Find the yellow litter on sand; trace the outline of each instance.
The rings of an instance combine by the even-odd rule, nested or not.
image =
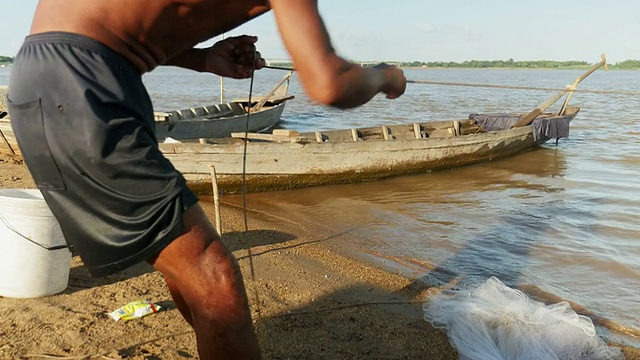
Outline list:
[[[150,314],[158,312],[160,310],[160,306],[154,303],[148,301],[140,300],[131,302],[112,312],[108,315],[116,321],[125,321],[143,317]]]

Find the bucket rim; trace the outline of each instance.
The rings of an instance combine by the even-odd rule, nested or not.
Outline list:
[[[0,198],[7,199],[12,199],[21,201],[40,202],[44,200],[44,197],[42,193],[39,189],[10,188],[0,189]],[[34,197],[25,197],[11,196],[11,193],[24,193],[28,194],[37,195]]]

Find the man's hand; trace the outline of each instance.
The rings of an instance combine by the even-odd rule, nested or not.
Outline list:
[[[265,61],[256,49],[255,44],[258,39],[253,36],[241,35],[243,36],[232,37],[219,41],[211,47],[207,49],[205,67],[204,71],[211,72],[224,77],[242,79],[251,77],[252,71],[265,67]]]
[[[384,63],[381,63],[373,67],[380,70],[384,73],[386,79],[385,84],[381,90],[385,94],[388,99],[394,99],[399,97],[405,92],[406,88],[406,83],[407,81],[402,70],[401,70],[395,66]]]

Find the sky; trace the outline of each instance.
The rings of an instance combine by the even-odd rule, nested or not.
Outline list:
[[[438,1],[422,0],[319,0],[319,7],[335,48],[340,55],[351,60],[374,61],[425,61],[506,60],[512,57],[515,61],[536,60],[576,60],[594,63],[600,61],[600,53],[606,54],[609,64],[631,59],[640,60],[640,0],[536,0],[532,1],[516,0],[442,0]],[[14,56],[28,32],[37,0],[0,0],[0,56]],[[265,59],[288,59],[288,55],[280,39],[273,16],[269,13],[226,34],[226,36],[249,34],[259,36],[258,48]],[[216,38],[199,46],[208,46],[221,38]]]

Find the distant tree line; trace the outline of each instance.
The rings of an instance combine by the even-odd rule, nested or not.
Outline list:
[[[0,56],[0,65],[5,65],[12,64],[14,59],[15,58],[3,56]]]
[[[404,67],[450,68],[512,68],[533,69],[537,68],[552,69],[572,69],[587,68],[595,64],[584,61],[564,61],[540,60],[514,61],[512,58],[507,60],[472,60],[460,62],[444,62],[442,61],[428,62],[415,61],[411,62],[398,62],[399,66]],[[620,69],[640,69],[640,60],[628,60],[613,64],[609,64],[609,68]]]
[[[617,63],[610,67],[622,69],[636,69],[640,68],[640,60],[628,60],[621,62]]]

